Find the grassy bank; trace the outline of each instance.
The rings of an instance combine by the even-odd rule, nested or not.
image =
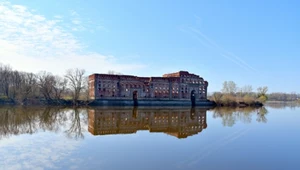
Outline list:
[[[35,99],[27,99],[21,102],[19,101],[15,101],[11,99],[0,99],[0,105],[17,105],[34,106],[85,106],[89,104],[89,101],[84,100],[80,100],[74,101],[70,99],[56,99],[50,100],[34,98]]]
[[[249,106],[252,107],[263,106],[263,103],[267,100],[260,98],[256,98],[255,96],[247,95],[243,96],[239,96],[234,94],[230,94],[214,93],[213,95],[209,97],[210,100],[215,102],[217,106],[237,107],[245,107]]]

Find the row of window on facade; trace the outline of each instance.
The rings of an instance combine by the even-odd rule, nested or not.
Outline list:
[[[102,84],[99,80],[98,86],[102,87],[100,86],[102,85],[104,87],[111,87],[111,86],[115,88],[117,86],[112,84],[116,84],[118,83],[102,82]],[[145,86],[143,85],[139,85],[125,84],[121,84],[122,87],[131,88],[142,88]],[[185,81],[188,83],[201,84],[201,85],[203,84],[204,86],[204,82],[202,81]],[[157,87],[169,86],[169,84],[155,84],[156,88]],[[151,84],[150,87],[153,87],[153,84]]]
[[[180,82],[185,83],[200,84],[205,84],[204,81],[200,81],[191,79],[182,79],[183,80]]]
[[[142,85],[129,85],[125,84],[127,85],[121,84],[121,87],[132,88],[144,88],[144,86]],[[98,84],[98,87],[103,87],[101,88],[110,87],[116,88],[116,85],[106,84]]]
[[[149,112],[145,115],[140,117],[148,119],[153,116],[149,116],[153,114],[154,119],[165,120],[163,119],[167,120],[171,118],[172,120],[174,119],[178,119],[179,117],[179,116],[169,116],[169,113],[165,113],[164,115],[166,116],[157,116],[162,114],[161,113]],[[97,118],[97,121],[114,121],[118,119],[114,117],[114,112],[113,115],[110,115]],[[121,120],[125,120],[130,119],[131,115],[131,113],[121,112],[116,112],[115,114],[122,114],[126,115],[120,118]],[[205,120],[205,116],[202,116],[198,115],[200,116],[195,116],[195,118],[199,118],[198,119],[203,121]],[[176,112],[172,114],[179,114]],[[180,117],[182,119],[183,118],[186,116],[182,117]],[[185,114],[185,112],[182,113]],[[107,113],[110,114],[112,114],[111,113]],[[102,114],[101,112],[100,114]]]
[[[162,90],[169,90],[169,87],[155,87],[155,90],[159,90],[157,89]],[[101,86],[100,84],[98,87],[98,89],[99,89],[108,87],[108,89],[109,87],[110,89],[110,85],[104,86],[106,85]],[[178,90],[180,89],[176,86],[171,88],[173,89],[171,90]],[[182,87],[181,90],[186,90],[189,88],[185,86],[186,87]],[[199,87],[199,90],[204,90],[204,87]],[[128,90],[128,86],[126,86],[126,92]],[[113,86],[111,88],[116,88],[117,87]],[[143,88],[145,92],[145,87],[143,87]],[[139,86],[138,88],[140,88]],[[123,88],[124,90],[124,87]]]
[[[107,92],[111,92],[120,91],[117,89],[107,89],[106,91],[106,88],[100,89],[102,88],[98,88],[99,91]],[[155,90],[155,93],[169,93],[169,89],[165,89],[167,90]],[[203,89],[199,89],[199,94],[205,93],[205,90]],[[178,87],[176,91],[174,90],[172,90],[172,92],[173,94],[178,93],[179,93],[178,89]],[[187,89],[183,90],[185,91],[181,91],[181,93],[189,93]],[[144,90],[146,89],[142,90],[145,92],[149,92],[149,91],[148,89]],[[126,89],[124,90],[127,92],[130,90]]]

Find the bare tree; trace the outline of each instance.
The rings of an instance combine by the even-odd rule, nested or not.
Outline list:
[[[21,74],[22,78],[22,83],[21,88],[19,92],[19,100],[20,98],[21,102],[25,102],[28,98],[33,96],[36,89],[36,87],[37,83],[35,74],[31,73],[28,73],[24,72]]]
[[[68,80],[65,78],[63,78],[59,76],[55,76],[55,83],[53,88],[54,92],[54,98],[57,99],[61,99],[62,95],[65,91],[67,86]]]
[[[228,94],[233,94],[237,91],[237,87],[235,83],[232,81],[225,81],[223,84],[222,92]]]
[[[257,91],[258,95],[266,95],[267,91],[268,91],[268,87],[266,86],[262,87],[257,88]]]
[[[40,91],[46,100],[52,100],[54,95],[53,93],[55,82],[56,84],[55,79],[55,78],[51,73],[44,71],[43,71],[39,73],[37,77],[38,77],[38,84]]]
[[[10,83],[11,81],[10,85],[11,87],[9,89],[9,93],[8,97],[13,100],[15,101],[18,94],[21,88],[22,84],[22,78],[21,74],[17,71],[13,71],[11,74],[10,79]]]
[[[9,90],[10,78],[12,71],[11,67],[7,65],[4,65],[0,64],[0,93],[2,93],[7,97],[9,97]]]
[[[245,85],[245,86],[241,88],[244,94],[244,95],[248,95],[252,93],[253,89],[251,85]]]
[[[72,92],[73,103],[74,102],[76,102],[79,98],[81,90],[84,88],[84,77],[85,71],[84,69],[80,69],[76,68],[77,69],[71,69],[67,70],[65,77],[68,80],[70,88],[71,88]]]

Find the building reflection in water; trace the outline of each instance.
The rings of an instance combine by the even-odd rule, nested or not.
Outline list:
[[[140,130],[148,130],[151,132],[162,132],[174,136],[178,138],[186,138],[193,135],[197,134],[203,130],[207,128],[206,115],[206,109],[194,108],[180,108],[166,109],[144,108],[131,108],[123,109],[125,108],[104,109],[101,108],[97,109],[88,109],[88,130],[91,134],[96,135],[123,134],[128,134],[135,133]]]

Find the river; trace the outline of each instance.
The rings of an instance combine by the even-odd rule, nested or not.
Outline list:
[[[99,107],[82,108],[38,107],[0,107],[0,169],[113,169],[159,170],[190,169],[226,170],[255,169],[269,170],[284,169],[300,169],[300,107],[284,106],[267,106],[260,108],[222,108],[216,109],[194,108],[135,108],[127,107],[123,108]]]

